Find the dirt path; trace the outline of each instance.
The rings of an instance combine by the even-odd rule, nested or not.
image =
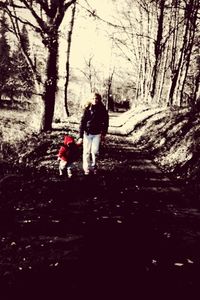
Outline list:
[[[200,216],[199,209],[191,206],[181,183],[170,179],[158,169],[148,154],[135,149],[122,139],[109,137],[109,147],[105,146],[101,153],[98,176],[83,176],[80,162],[76,164],[76,171],[72,179],[60,179],[57,175],[57,170],[41,173],[24,172],[5,177],[0,183],[1,200],[0,219],[0,283],[3,293],[10,299],[15,295],[20,295],[20,299],[128,299],[146,299],[151,296],[155,299],[177,299],[181,296],[191,297],[198,287],[198,280],[200,273],[199,258]],[[64,292],[66,297],[61,296]]]

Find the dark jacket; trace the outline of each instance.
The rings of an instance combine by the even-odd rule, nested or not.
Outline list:
[[[101,102],[95,105],[90,105],[85,109],[81,120],[80,129],[80,138],[83,138],[84,131],[87,134],[101,134],[105,135],[106,134],[108,129],[109,121],[108,113],[104,105]]]

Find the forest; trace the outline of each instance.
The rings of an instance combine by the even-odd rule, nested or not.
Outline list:
[[[107,107],[113,109],[113,102],[117,103],[127,101],[130,108],[141,105],[179,107],[188,107],[193,109],[198,105],[199,93],[199,1],[138,1],[128,0],[123,3],[119,1],[112,1],[109,5],[105,3],[101,5],[110,12],[104,17],[92,4],[85,1],[66,1],[47,3],[43,1],[1,1],[1,98],[20,100],[21,97],[34,103],[36,96],[40,99],[38,106],[42,106],[41,130],[50,130],[54,118],[55,106],[61,96],[63,100],[62,107],[68,117],[71,103],[78,107],[83,99],[87,97],[86,92],[97,90],[104,96]],[[77,50],[78,42],[73,42],[79,34],[85,34],[82,38],[85,45],[92,36],[87,38],[87,28],[93,27],[98,39],[104,38],[109,46],[107,53],[108,66],[100,64],[91,41],[90,50],[82,59],[83,63],[78,68],[71,63],[71,57]],[[59,66],[65,60],[65,69],[59,72]],[[83,92],[76,82],[80,82],[86,86]],[[61,39],[65,39],[65,45],[61,47]],[[80,30],[81,26],[85,27],[86,31]],[[80,94],[76,94],[78,89]]]
[[[199,55],[199,1],[140,1],[128,0],[122,3],[118,1],[103,2],[99,4],[95,1],[54,1],[50,2],[40,1],[4,1],[0,3],[1,7],[0,40],[1,62],[0,95],[4,127],[1,132],[3,158],[7,157],[7,149],[10,139],[15,140],[14,146],[18,149],[19,145],[28,134],[50,131],[59,124],[63,128],[72,121],[79,122],[83,104],[88,100],[90,92],[97,91],[102,95],[103,101],[110,113],[143,110],[151,109],[166,110],[165,120],[168,116],[170,125],[166,129],[165,135],[169,138],[163,140],[161,132],[157,136],[152,134],[151,139],[162,149],[157,152],[157,161],[167,169],[173,170],[180,166],[187,165],[190,160],[193,165],[198,164],[198,132],[200,64]],[[20,129],[18,114],[24,123]],[[7,110],[11,109],[12,119],[7,116]],[[172,132],[176,132],[177,139],[171,138]],[[145,141],[148,137],[140,137]],[[180,142],[184,131],[185,135]],[[151,152],[155,150],[150,146]],[[144,119],[139,126],[144,124]],[[158,136],[160,141],[155,141]],[[150,144],[146,143],[147,149]],[[179,158],[175,157],[175,152]]]
[[[199,251],[200,247],[199,228],[200,119],[200,0],[0,0],[0,199],[0,286],[7,299],[13,299],[13,295],[20,295],[20,299],[46,299],[62,299],[61,294],[67,288],[70,299],[112,299],[112,295],[121,299],[128,299],[128,292],[134,299],[146,299],[151,296],[155,299],[165,299],[194,298],[199,286]],[[94,91],[100,93],[109,115],[108,133],[100,151],[100,167],[99,176],[86,179],[83,175],[81,157],[75,164],[75,176],[71,179],[58,177],[57,152],[65,134],[69,133],[79,139],[79,125],[84,105]]]

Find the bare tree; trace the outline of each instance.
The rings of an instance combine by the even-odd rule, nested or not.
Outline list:
[[[197,59],[198,70],[197,73],[195,80],[194,93],[194,97],[193,106],[199,102],[200,100],[200,54]]]
[[[152,86],[151,91],[150,93],[152,98],[154,97],[155,93],[156,86],[158,73],[158,68],[160,64],[161,57],[162,51],[162,47],[163,31],[164,16],[165,4],[165,0],[162,0],[158,1],[158,20],[157,35],[155,43],[155,51],[154,49],[155,57],[155,63],[153,68],[152,79]]]
[[[75,2],[72,7],[72,12],[71,17],[70,26],[67,37],[67,41],[68,43],[67,48],[67,52],[66,69],[65,87],[65,95],[64,100],[65,104],[65,108],[67,116],[69,117],[68,100],[68,89],[70,74],[70,54],[71,50],[72,36],[74,24],[76,8],[76,2]]]
[[[122,5],[117,5],[115,0],[112,5],[116,5],[116,11],[118,15],[113,16],[112,21],[105,20],[97,14],[97,11],[85,0],[87,7],[85,8],[95,20],[107,24],[110,38],[111,36],[113,40],[114,50],[116,54],[116,60],[123,58],[126,63],[127,73],[132,73],[132,78],[130,80],[134,82],[134,86],[135,102],[142,103],[172,106],[174,104],[181,105],[187,101],[187,87],[193,88],[191,95],[196,99],[198,91],[198,70],[193,68],[195,74],[191,75],[191,67],[194,56],[194,44],[197,36],[199,15],[199,0],[125,0]],[[116,74],[118,74],[118,67],[115,63],[116,69]]]
[[[90,92],[95,92],[93,91],[97,90],[97,86],[96,88],[97,83],[99,80],[97,73],[97,71],[95,65],[94,59],[94,55],[90,54],[88,58],[84,58],[85,66],[81,69],[78,70],[84,75],[84,76],[87,80],[89,84],[90,90]]]
[[[184,62],[181,74],[180,84],[180,88],[178,89],[177,90],[177,97],[181,98],[180,99],[180,106],[182,105],[185,87],[188,75],[191,59],[192,50],[194,46],[194,42],[196,29],[197,25],[197,17],[199,5],[199,1],[194,1],[191,5],[193,6],[190,18],[190,22],[188,38],[187,43],[187,48],[184,54]],[[198,74],[196,78],[198,81]]]
[[[199,8],[199,2],[195,0],[188,0],[190,1],[186,2],[185,8],[184,13],[185,11],[184,20],[185,18],[184,26],[182,42],[180,50],[180,53],[177,62],[173,62],[174,67],[172,70],[171,80],[171,84],[169,92],[168,103],[170,105],[172,105],[174,101],[174,96],[179,99],[180,103],[182,101],[181,97],[183,97],[183,91],[190,61],[191,53],[194,41],[194,36],[196,28],[197,13]],[[180,95],[179,96],[178,91],[180,91]],[[174,60],[173,56],[172,57]]]
[[[114,111],[114,103],[112,87],[113,83],[113,78],[115,71],[115,69],[113,68],[109,75],[107,80],[105,80],[104,84],[106,91],[104,95],[105,97],[105,102],[107,103],[105,103],[107,110]]]
[[[38,33],[40,34],[43,43],[47,51],[47,55],[44,90],[43,96],[44,106],[44,111],[41,124],[41,130],[46,131],[52,129],[52,124],[54,113],[57,86],[58,72],[58,58],[59,36],[59,28],[67,10],[77,0],[71,0],[67,1],[63,0],[58,1],[56,0],[10,0],[12,1],[0,2],[0,6],[8,12],[13,21],[13,24],[18,24],[15,22],[22,22],[34,29]],[[22,12],[26,10],[32,16],[24,22],[24,17],[22,17]],[[34,65],[31,61],[30,57],[26,56],[33,68],[34,70]],[[41,77],[44,75],[40,73]]]

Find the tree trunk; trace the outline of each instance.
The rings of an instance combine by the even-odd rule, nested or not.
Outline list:
[[[67,116],[68,118],[69,116],[68,101],[68,88],[69,82],[70,70],[69,68],[70,64],[69,59],[70,61],[71,44],[72,40],[72,35],[73,31],[74,23],[76,8],[76,1],[73,5],[72,10],[71,20],[70,24],[70,28],[68,32],[67,42],[68,40],[67,53],[66,69],[65,86],[65,98],[64,96],[65,109]]]
[[[146,76],[145,85],[145,101],[148,101],[149,93],[151,85],[151,67],[150,50],[150,45],[151,27],[151,18],[153,19],[152,15],[151,17],[150,15],[150,11],[147,11],[147,34],[146,43],[145,60],[145,78]]]
[[[188,50],[188,54],[186,58],[186,63],[184,75],[182,80],[182,84],[179,86],[181,87],[180,94],[180,106],[182,106],[183,102],[183,100],[184,90],[187,78],[189,68],[191,53],[192,52],[193,40]],[[194,40],[194,35],[193,38]]]
[[[171,81],[171,86],[169,91],[168,104],[170,106],[174,105],[173,104],[175,91],[176,91],[177,85],[181,70],[183,62],[184,52],[186,48],[188,36],[189,26],[189,16],[186,21],[184,33],[183,39],[182,46],[180,50],[180,54],[178,62],[176,68],[172,70]]]
[[[166,49],[165,49],[163,61],[162,72],[160,76],[161,77],[158,91],[157,98],[157,103],[158,105],[161,104],[161,101],[163,89],[164,81],[165,83],[165,78],[167,70],[168,52],[169,54],[169,43]]]
[[[189,68],[190,64],[190,62],[192,51],[194,45],[194,41],[196,28],[197,19],[198,7],[195,7],[194,5],[194,10],[192,15],[192,19],[190,23],[190,29],[188,41],[188,45],[186,50],[185,53],[185,59],[186,63],[185,72],[183,79],[183,82],[181,86],[180,97],[180,106],[182,106],[184,90],[187,78]]]
[[[173,77],[172,78],[172,82],[169,94],[169,105],[173,105],[172,104],[174,100],[174,95],[177,95],[181,97],[181,92],[179,95],[178,91],[182,91],[183,92],[185,81],[185,79],[187,75],[187,70],[189,66],[190,61],[190,57],[194,39],[194,34],[196,25],[196,18],[198,10],[198,6],[195,1],[191,0],[190,0],[188,4],[186,5],[185,10],[185,15],[186,21],[184,33],[183,38],[182,47],[181,47],[179,60],[177,66],[174,71]],[[185,64],[186,66],[185,72],[183,72],[183,68]],[[178,86],[179,78],[180,79],[180,83]],[[182,101],[182,98],[178,100]],[[183,76],[181,79],[181,75]]]
[[[194,106],[200,99],[200,71],[199,69],[197,76],[195,80],[195,84],[194,99]]]
[[[160,12],[158,21],[158,25],[157,36],[155,44],[155,63],[153,68],[152,77],[153,78],[151,91],[150,93],[152,98],[154,97],[156,88],[158,72],[158,68],[160,64],[160,59],[162,50],[161,47],[161,43],[163,35],[163,30],[164,14],[165,0],[162,0],[160,3]]]
[[[172,71],[172,73],[175,68],[176,57],[177,47],[179,31],[178,22],[179,24],[179,9],[177,8],[178,4],[177,0],[175,0],[175,4],[174,2],[175,7],[175,11],[173,14],[173,9],[171,11],[170,27],[171,27],[171,23],[174,23],[174,27],[172,35],[172,56],[170,66]],[[173,3],[172,6],[173,7]]]
[[[139,64],[139,68],[136,82],[136,87],[135,102],[139,101],[138,100],[140,95],[140,84],[141,86],[140,78],[141,68],[141,64]]]
[[[114,105],[112,93],[112,84],[114,72],[114,68],[111,74],[108,79],[108,83],[107,96],[107,109],[111,111],[114,111]]]
[[[58,31],[56,28],[49,42],[48,48],[49,54],[48,52],[47,67],[47,78],[45,83],[44,102],[44,112],[42,120],[42,126],[41,130],[43,131],[47,131],[52,129],[52,125],[54,113],[55,101],[57,88],[58,68],[57,64],[58,58]]]

